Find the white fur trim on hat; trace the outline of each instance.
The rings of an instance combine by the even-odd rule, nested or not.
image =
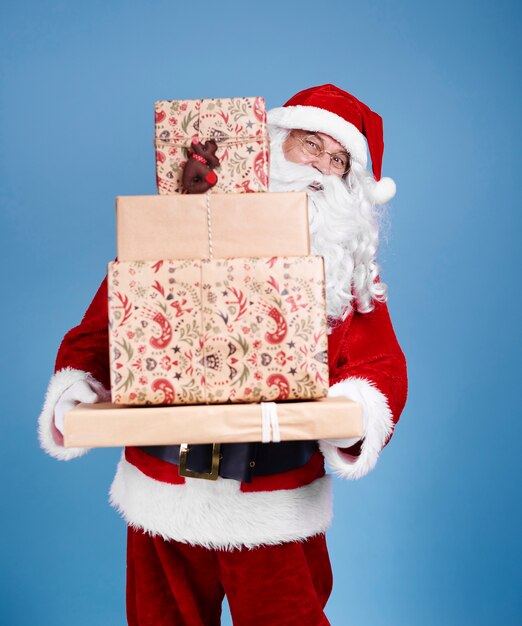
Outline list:
[[[239,481],[220,478],[214,481],[186,477],[186,484],[176,485],[164,483],[148,477],[127,461],[122,455],[110,492],[110,502],[122,515],[129,525],[163,537],[209,548],[227,549],[275,544],[304,539],[326,531],[330,524],[332,516],[331,477],[324,476],[305,486],[293,489],[258,492],[241,492]]]
[[[357,457],[352,457],[345,453],[339,448],[324,441],[319,442],[320,449],[330,469],[337,475],[346,479],[358,479],[365,475],[375,467],[380,453],[393,428],[392,414],[386,398],[376,387],[373,383],[363,378],[352,377],[335,385],[339,394],[363,405],[366,430],[361,449],[361,454]]]
[[[83,455],[91,449],[75,447],[65,449],[59,440],[63,439],[54,422],[54,414],[56,405],[63,393],[78,381],[84,381],[90,384],[95,392],[105,400],[108,392],[90,373],[67,367],[55,373],[49,383],[43,407],[38,419],[38,434],[41,447],[50,455],[60,460],[70,460]]]
[[[295,106],[280,107],[272,109],[267,113],[268,124],[287,129],[298,129],[322,132],[329,135],[344,146],[348,151],[353,159],[366,168],[368,160],[365,136],[351,123],[334,113],[327,110],[312,106],[295,105]]]

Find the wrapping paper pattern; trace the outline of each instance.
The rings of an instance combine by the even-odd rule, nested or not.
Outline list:
[[[206,260],[184,260],[117,262],[109,263],[109,324],[112,401],[117,404],[139,405],[152,404],[188,404],[275,401],[326,397],[328,390],[327,340],[323,260],[320,256]]]
[[[217,184],[212,188],[212,192],[239,193],[268,191],[268,152],[269,148],[266,123],[266,111],[264,98],[248,98],[160,101],[155,102],[155,131],[157,187],[160,194],[183,193],[181,178],[191,141],[196,138],[203,142],[213,138],[219,146],[216,155],[220,161],[220,166],[214,170],[218,178]]]

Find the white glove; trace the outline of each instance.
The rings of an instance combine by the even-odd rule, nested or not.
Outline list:
[[[105,399],[105,395],[101,389],[99,394],[94,390],[90,384],[85,381],[80,380],[69,387],[60,397],[55,407],[54,414],[54,423],[59,432],[63,435],[64,421],[64,414],[80,403],[95,403]]]
[[[325,442],[331,445],[341,448],[346,448],[350,447],[362,439],[366,435],[368,424],[368,416],[363,404],[363,435],[359,437],[332,439],[324,439]],[[333,385],[329,390],[328,397],[346,397],[340,385]],[[351,400],[358,401],[354,398],[346,398]]]

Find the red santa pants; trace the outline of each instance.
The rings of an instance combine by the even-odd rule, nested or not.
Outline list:
[[[318,535],[307,540],[249,549],[227,551],[210,549],[162,539],[129,528],[127,552],[127,614],[129,626],[219,626],[223,598],[226,593],[234,626],[330,626],[323,609],[332,590],[332,573],[324,535]]]

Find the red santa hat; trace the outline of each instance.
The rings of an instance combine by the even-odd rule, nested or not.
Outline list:
[[[275,108],[268,112],[268,124],[287,129],[299,129],[325,133],[343,145],[350,154],[351,158],[367,168],[367,155],[366,142],[371,158],[373,174],[376,182],[371,191],[372,198],[376,204],[384,204],[394,197],[396,190],[395,182],[390,178],[381,178],[381,171],[384,146],[382,118],[367,106],[352,95],[331,84],[326,84],[301,91],[288,100],[283,107]]]

